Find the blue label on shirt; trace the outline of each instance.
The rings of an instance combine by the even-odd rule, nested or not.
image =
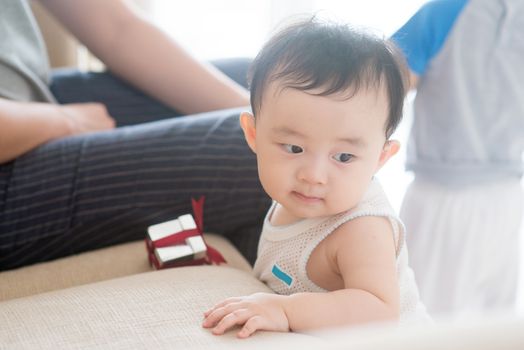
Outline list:
[[[289,275],[283,271],[281,269],[278,265],[275,264],[272,269],[272,274],[280,280],[282,281],[290,287],[293,281],[293,278]]]

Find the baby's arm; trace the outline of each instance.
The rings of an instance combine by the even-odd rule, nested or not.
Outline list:
[[[259,293],[247,297],[231,298],[215,306],[205,313],[204,327],[213,329],[213,334],[221,334],[234,325],[245,325],[237,335],[244,338],[259,330],[284,331],[301,331],[336,326],[397,319],[399,315],[399,291],[396,272],[395,244],[391,227],[387,219],[376,217],[364,217],[347,222],[325,239],[326,255],[334,272],[340,276],[343,282],[343,288],[325,293],[299,293],[287,296]]]

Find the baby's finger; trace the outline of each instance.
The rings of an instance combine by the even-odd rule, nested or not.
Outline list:
[[[251,313],[246,309],[240,309],[232,312],[223,317],[217,325],[212,331],[213,334],[218,335],[225,333],[227,330],[236,325],[242,325],[251,317]]]
[[[206,316],[205,317],[202,324],[202,327],[206,328],[210,328],[215,326],[227,313],[226,313],[224,308],[222,307],[223,308],[218,308],[214,310]]]
[[[264,320],[261,316],[257,315],[255,315],[247,320],[243,327],[236,335],[240,338],[246,338],[248,337],[256,331],[264,328]]]
[[[227,304],[237,302],[241,300],[241,298],[237,297],[233,297],[220,301],[222,302],[216,304],[212,307],[206,311],[204,313],[204,317],[206,317],[211,313],[218,308],[226,306]]]
[[[214,327],[222,318],[240,308],[242,308],[241,307],[240,303],[231,303],[217,308],[207,315],[204,320],[202,325],[205,329],[206,328]]]

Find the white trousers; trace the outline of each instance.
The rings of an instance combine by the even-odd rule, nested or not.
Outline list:
[[[490,311],[515,310],[519,271],[520,227],[523,215],[523,195],[521,182],[516,179],[498,183],[462,189],[454,189],[421,180],[416,178],[408,188],[403,202],[400,215],[408,229],[406,235],[410,266],[414,270],[422,300],[432,316],[443,315],[457,317]]]

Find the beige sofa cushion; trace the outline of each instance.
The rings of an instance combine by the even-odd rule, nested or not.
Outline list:
[[[199,266],[142,273],[120,278],[0,302],[0,348],[4,349],[153,349],[157,350],[168,349],[330,349],[408,350],[457,348],[462,350],[507,349],[524,349],[524,318],[490,319],[479,322],[468,322],[457,325],[413,326],[399,330],[387,325],[376,325],[372,327],[345,329],[311,336],[292,333],[259,332],[247,340],[236,339],[234,330],[219,338],[201,327],[203,311],[224,298],[237,295],[245,295],[257,292],[270,292],[266,286],[254,278],[249,272],[225,266]]]
[[[148,263],[144,241],[138,241],[76,255],[69,257],[0,273],[0,301],[11,299],[64,288],[145,272],[153,270]],[[228,240],[217,235],[205,234],[206,242],[221,252],[230,266],[246,271],[251,271],[250,265]]]
[[[9,300],[0,303],[0,348],[14,349],[214,349],[335,349],[384,350],[455,349],[467,350],[524,349],[524,322],[522,318],[485,319],[478,322],[464,322],[459,324],[413,325],[400,329],[387,325],[377,325],[360,328],[342,329],[313,336],[293,333],[259,332],[245,340],[236,339],[234,330],[223,336],[215,336],[201,326],[203,311],[215,303],[229,296],[250,294],[256,292],[269,292],[268,288],[248,273],[240,270],[223,266],[197,266],[144,273],[37,295],[30,297]]]
[[[218,301],[236,295],[245,295],[260,291],[269,292],[267,287],[245,271],[223,266],[197,266],[150,272],[71,288],[2,302],[0,306],[0,344],[7,349],[60,348],[76,348],[127,349],[131,348],[158,349],[241,348],[256,346],[264,349],[286,338],[307,338],[307,342],[320,340],[305,335],[286,333],[274,333],[262,332],[247,340],[236,339],[234,331],[219,337],[212,335],[210,331],[201,327],[204,311]]]

